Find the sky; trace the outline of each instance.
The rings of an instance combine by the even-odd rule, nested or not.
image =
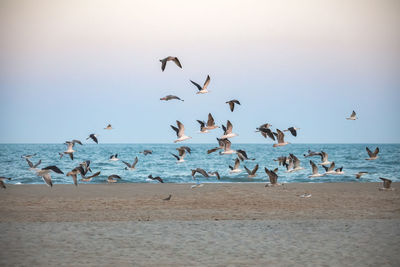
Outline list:
[[[172,143],[176,136],[170,125],[179,119],[185,126],[187,135],[194,137],[186,143],[214,143],[216,137],[222,136],[222,130],[217,129],[207,134],[200,134],[197,119],[206,120],[208,113],[212,113],[218,126],[230,119],[238,136],[231,141],[239,143],[272,143],[253,131],[257,126],[267,122],[282,130],[291,126],[300,127],[297,138],[287,135],[287,141],[294,143],[400,143],[400,30],[400,0],[327,0],[279,1],[275,0],[251,1],[193,1],[177,0],[163,1],[15,0],[0,0],[0,143],[61,143],[67,140],[84,139],[91,133],[97,133],[101,143]],[[162,73],[159,59],[176,55],[182,63],[183,70],[170,63]],[[190,80],[203,84],[207,75],[211,77],[208,94],[198,95]],[[158,99],[169,94],[177,95],[186,101],[163,102]],[[232,114],[225,102],[237,98],[241,103]],[[354,121],[345,120],[354,109],[360,119]],[[111,131],[102,130],[110,122],[115,129]]]

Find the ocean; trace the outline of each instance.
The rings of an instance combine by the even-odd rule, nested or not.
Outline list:
[[[272,160],[280,156],[287,156],[290,152],[298,157],[304,170],[286,174],[286,168],[279,166],[278,177],[278,182],[288,183],[301,182],[380,182],[379,177],[384,177],[400,182],[400,144],[290,144],[283,147],[273,148],[271,144],[232,144],[232,150],[242,149],[246,151],[249,158],[256,159],[241,162],[242,173],[229,173],[229,165],[233,166],[236,155],[219,155],[217,151],[208,155],[206,151],[216,146],[216,144],[198,144],[182,143],[180,144],[86,144],[82,145],[76,144],[74,148],[75,152],[73,161],[66,154],[61,160],[58,152],[65,151],[67,145],[61,144],[0,144],[0,176],[12,177],[11,181],[5,182],[12,184],[44,184],[43,180],[30,170],[26,161],[21,155],[38,153],[31,160],[34,164],[42,159],[41,168],[51,165],[57,165],[65,174],[52,173],[53,184],[72,184],[72,178],[64,175],[83,161],[90,160],[93,172],[101,171],[100,176],[93,178],[90,183],[107,183],[107,177],[112,174],[118,174],[122,179],[117,182],[128,183],[158,183],[147,178],[149,174],[161,177],[165,183],[194,183],[191,174],[191,169],[202,168],[208,171],[218,171],[222,179],[218,180],[213,175],[209,179],[196,174],[196,179],[203,183],[227,183],[250,182],[264,183],[269,181],[263,167],[271,169],[278,167],[278,163]],[[331,175],[315,178],[307,178],[311,173],[310,158],[317,164],[321,161],[319,156],[304,158],[303,154],[306,154],[309,149],[313,151],[326,151],[329,155],[329,161],[334,161],[337,168],[343,166],[344,175]],[[183,163],[176,163],[176,159],[169,153],[178,154],[176,148],[182,145],[189,146],[192,150],[192,154],[187,154]],[[368,155],[365,148],[367,146],[373,151],[376,147],[380,147],[379,159],[372,161],[367,161]],[[243,166],[253,169],[256,164],[260,164],[256,178],[248,178]],[[125,170],[125,165],[121,160],[132,163],[136,156],[140,159],[134,171]],[[355,172],[364,171],[369,172],[360,179],[355,179]],[[118,154],[119,161],[109,161],[109,157],[113,154]],[[146,156],[138,152],[151,149],[154,153]],[[323,168],[319,164],[319,172],[324,173]]]

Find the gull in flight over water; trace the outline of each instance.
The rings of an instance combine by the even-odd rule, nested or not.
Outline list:
[[[118,154],[114,154],[116,155],[111,155],[109,159],[111,161],[118,161],[119,159],[118,158]]]
[[[112,130],[113,129],[111,124],[109,124],[103,129],[108,130]]]
[[[138,152],[144,154],[145,156],[149,154],[152,154],[154,152],[151,150],[145,150],[140,152]]]
[[[378,189],[380,190],[385,191],[390,191],[394,190],[391,186],[392,181],[390,179],[379,177],[379,180],[380,178],[383,182],[383,188]]]
[[[269,170],[265,167],[264,169],[268,176],[270,181],[270,183],[268,183],[264,186],[266,187],[277,186],[282,184],[277,183],[278,177],[277,173],[276,175],[277,169],[273,170]]]
[[[310,164],[312,168],[312,175],[307,176],[310,178],[319,177],[325,176],[325,174],[321,174],[318,172],[318,168],[317,166],[314,162],[310,160]]]
[[[200,85],[195,82],[191,80],[190,80],[192,84],[193,84],[197,87],[199,91],[195,94],[204,94],[209,92],[211,92],[207,90],[207,88],[210,82],[210,76],[208,75],[204,84],[202,88]]]
[[[215,126],[215,122],[213,117],[211,113],[210,114],[209,112],[208,117],[207,123],[205,128],[208,130],[212,130],[220,127],[216,125]]]
[[[223,144],[223,150],[225,151],[220,152],[220,155],[227,154],[232,154],[236,153],[236,151],[231,149],[231,142],[227,139],[221,139],[221,141]]]
[[[219,146],[211,149],[207,150],[207,154],[209,154],[221,149],[223,149],[225,145],[225,140],[226,140],[228,139],[224,139],[216,138],[218,142]]]
[[[370,157],[365,160],[375,160],[379,157],[377,156],[379,152],[379,147],[376,147],[375,151],[373,152],[367,147],[366,146],[366,150],[369,156]]]
[[[114,183],[118,181],[118,180],[115,179],[120,179],[121,181],[121,177],[115,174],[111,174],[113,175],[108,176],[107,181],[109,183]]]
[[[363,175],[368,174],[368,172],[360,171],[362,172],[359,172],[355,174],[356,178],[356,179],[360,179]]]
[[[289,154],[289,162],[287,165],[286,161],[283,165],[287,167],[287,172],[294,172],[299,171],[304,169],[304,168],[300,166],[300,160],[293,154]]]
[[[267,136],[273,140],[275,141],[275,137],[271,129],[270,128],[272,125],[268,123],[267,123],[265,124],[264,124],[258,127],[255,132],[261,132],[262,136],[264,136],[264,138],[267,138]]]
[[[218,172],[216,171],[212,172],[208,172],[208,174],[212,176],[216,176],[218,180],[220,180],[220,176]]]
[[[257,176],[257,174],[256,173],[259,167],[258,163],[253,169],[253,170],[250,171],[245,165],[244,168],[248,174],[248,178],[253,178]]]
[[[198,173],[207,178],[209,177],[209,175],[204,169],[200,168],[195,168],[197,169],[192,169],[191,171],[191,175],[194,180],[195,178],[196,173]]]
[[[159,176],[153,177],[151,173],[148,177],[149,179],[157,181],[161,183],[164,183],[163,179],[160,177]]]
[[[167,101],[177,99],[175,100],[185,101],[183,100],[177,96],[173,95],[167,95],[167,96],[160,98],[160,100]]]
[[[135,157],[135,158],[132,164],[127,163],[129,162],[122,161],[127,167],[124,168],[127,170],[135,170],[135,167],[138,162],[138,157]]]
[[[319,155],[321,156],[321,163],[318,164],[321,165],[328,165],[332,163],[333,162],[328,161],[328,153],[327,153],[323,151],[321,151]]]
[[[169,56],[165,58],[160,60],[161,64],[162,63],[161,67],[162,71],[164,71],[166,67],[167,62],[169,61],[173,61],[178,67],[182,69],[182,66],[178,58],[176,57]]]
[[[348,120],[356,120],[357,118],[356,113],[353,109],[353,111],[349,118],[345,118]]]
[[[325,174],[334,174],[336,173],[334,169],[335,167],[335,162],[332,162],[329,167],[325,167],[327,166],[322,165],[325,170]]]
[[[343,165],[342,167],[335,169],[335,173],[333,174],[338,175],[342,175],[346,172],[343,171]]]
[[[178,128],[172,125],[170,125],[173,130],[175,131],[178,138],[173,142],[175,143],[187,140],[193,138],[189,136],[186,136],[184,132],[185,130],[184,126],[181,122],[177,120],[176,122],[178,127]]]
[[[203,121],[199,120],[196,121],[200,124],[200,133],[208,133],[208,131],[205,126],[207,124]]]
[[[77,140],[74,140],[70,141],[66,141],[65,143],[67,146],[67,150],[62,153],[64,154],[68,154],[70,157],[72,161],[74,157],[73,158],[73,154],[75,151],[73,149],[74,145],[77,143],[81,145],[82,145],[81,141]]]
[[[51,178],[50,172],[52,171],[59,174],[65,174],[56,166],[48,166],[46,167],[36,171],[36,175],[42,177],[44,181],[45,181],[48,186],[52,187],[53,185]]]
[[[227,126],[225,127],[226,126],[222,125],[223,132],[224,130],[224,135],[221,136],[221,139],[226,139],[231,138],[239,135],[235,134],[237,133],[232,133],[233,127],[232,123],[228,120],[227,122]]]
[[[231,169],[230,173],[239,173],[243,171],[240,168],[239,170],[240,162],[239,158],[237,158],[236,157],[235,162],[233,167],[229,165],[230,170]]]
[[[5,186],[4,180],[11,180],[11,178],[3,177],[4,176],[0,177],[0,187],[4,189],[6,189],[6,184]]]
[[[284,132],[290,131],[290,132],[295,138],[297,135],[297,130],[300,130],[300,128],[293,127],[289,127],[289,128],[284,130]]]
[[[41,164],[41,160],[40,160],[35,164],[34,164],[27,158],[25,158],[30,168],[29,170],[36,170],[39,165]]]
[[[228,101],[225,103],[230,105],[229,106],[232,113],[234,110],[235,104],[240,105],[241,105],[239,101],[235,99]]]
[[[291,143],[287,142],[285,142],[284,139],[284,133],[278,129],[277,128],[277,133],[273,133],[277,138],[277,143],[272,145],[274,146],[272,147],[277,147],[284,146]]]
[[[85,140],[92,139],[97,145],[98,143],[97,135],[95,134],[90,134],[89,137],[85,138],[87,139]]]
[[[238,157],[241,161],[248,160],[255,160],[255,158],[248,158],[246,151],[240,149],[236,151]]]
[[[96,172],[96,173],[88,177],[85,176],[88,170],[90,170],[90,167],[89,169],[88,165],[90,162],[87,164],[82,164],[82,163],[77,167],[72,170],[65,175],[67,176],[71,176],[73,179],[74,185],[77,186],[78,186],[78,182],[77,177],[79,175],[81,175],[82,181],[89,181],[93,178],[101,174],[99,173],[101,172]],[[85,170],[84,166],[87,166],[86,169]]]
[[[21,158],[23,158],[28,159],[37,155],[37,153],[33,153],[35,154],[22,155]]]

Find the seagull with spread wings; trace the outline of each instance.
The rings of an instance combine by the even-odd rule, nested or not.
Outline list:
[[[209,92],[211,92],[207,90],[207,88],[210,82],[210,76],[208,75],[204,84],[202,87],[198,84],[195,82],[191,80],[190,80],[192,84],[193,84],[197,87],[199,91],[195,94],[204,94]]]
[[[162,71],[164,71],[166,67],[166,65],[168,61],[173,61],[178,67],[182,69],[182,66],[178,58],[176,57],[169,56],[165,58],[160,60],[161,64],[162,62],[161,67]]]
[[[375,151],[373,152],[367,147],[366,146],[366,150],[369,156],[370,157],[365,160],[375,160],[379,157],[377,156],[379,152],[379,147],[376,147]]]
[[[184,132],[185,132],[185,128],[183,124],[179,121],[178,120],[176,121],[178,128],[172,125],[170,125],[173,130],[175,131],[178,138],[173,142],[175,143],[184,141],[188,139],[189,139],[193,138],[189,136],[186,136]]]

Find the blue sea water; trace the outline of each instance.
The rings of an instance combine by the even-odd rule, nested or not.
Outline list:
[[[232,149],[244,149],[250,158],[257,158],[253,161],[249,160],[241,163],[242,172],[237,174],[230,174],[228,166],[234,164],[235,155],[220,155],[216,152],[208,155],[206,151],[216,146],[217,144],[93,144],[75,145],[75,157],[73,161],[66,155],[60,159],[58,152],[64,151],[66,146],[62,144],[0,144],[0,176],[12,177],[11,184],[39,184],[43,183],[42,179],[29,169],[27,162],[21,156],[27,154],[38,153],[30,160],[35,164],[40,158],[42,162],[39,167],[45,167],[51,165],[56,165],[65,173],[71,170],[84,160],[91,160],[91,167],[94,172],[101,171],[101,175],[93,179],[90,183],[106,183],[108,175],[117,174],[123,179],[118,182],[135,183],[156,183],[146,178],[149,174],[162,177],[166,183],[192,183],[191,169],[199,167],[209,171],[219,171],[222,180],[218,180],[214,177],[206,178],[197,175],[199,181],[213,183],[220,182],[224,183],[247,182],[268,182],[268,177],[264,171],[264,167],[271,169],[278,167],[278,163],[272,159],[291,153],[295,154],[301,161],[302,171],[291,173],[285,173],[286,168],[279,166],[278,181],[286,183],[299,182],[380,182],[379,177],[384,177],[400,182],[400,144],[292,144],[282,147],[274,148],[269,144],[232,144]],[[343,166],[344,175],[333,175],[317,178],[307,178],[311,173],[310,158],[316,163],[320,162],[320,157],[304,158],[303,154],[307,153],[308,149],[315,151],[326,151],[329,155],[329,160],[335,162],[337,167]],[[175,148],[186,145],[192,149],[192,153],[186,155],[185,162],[177,164],[175,159],[170,153],[178,154]],[[72,178],[64,175],[52,173],[53,184],[72,184]],[[373,151],[378,145],[380,149],[379,158],[373,161],[364,160],[368,157],[365,147],[367,146]],[[132,162],[137,155],[139,160],[135,171],[124,170],[125,166],[121,160]],[[244,165],[251,169],[258,163],[260,167],[255,178],[248,178],[243,166]],[[353,175],[360,171],[370,172],[358,180]],[[109,161],[110,155],[117,153],[120,160],[115,162]],[[145,149],[153,150],[153,154],[145,156],[139,153]],[[325,170],[319,165],[320,174]]]

